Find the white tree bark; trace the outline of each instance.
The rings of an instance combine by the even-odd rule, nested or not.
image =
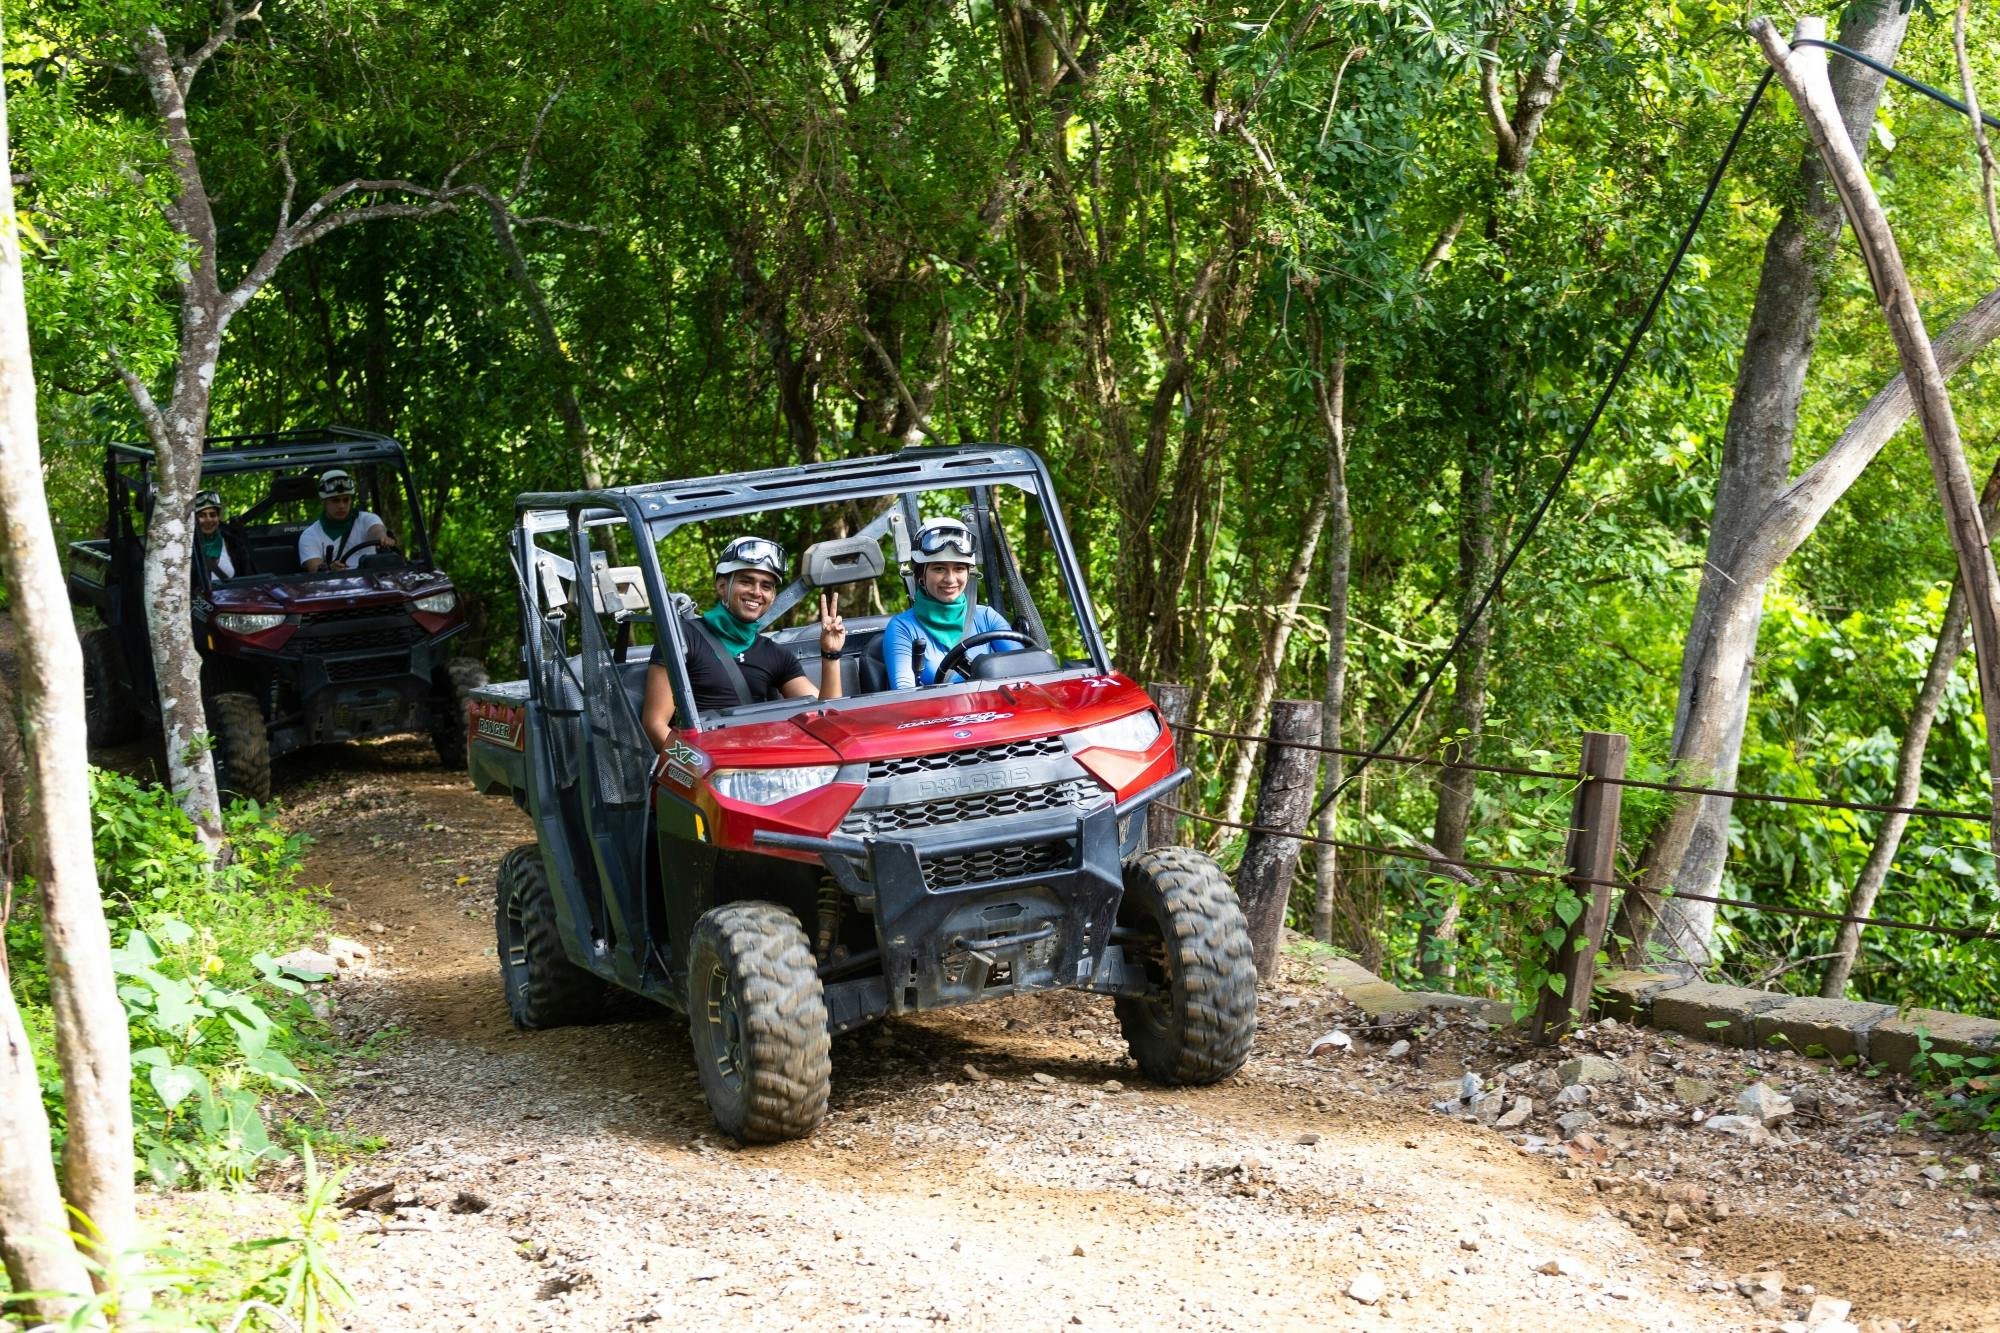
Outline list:
[[[1853,227],[1913,395],[1966,602],[1984,713],[1991,720],[2000,701],[2000,580],[1942,370],[1933,351],[1891,228],[1857,154],[1842,129],[1839,109],[1828,79],[1825,52],[1819,48],[1790,48],[1767,19],[1752,23],[1752,31],[1794,99],[1828,167]],[[1996,798],[2000,798],[2000,727],[1987,727],[1989,768]],[[1988,832],[1996,852],[2000,852],[2000,805]],[[1801,20],[1800,30],[1815,36],[1825,31],[1819,20]]]
[[[0,563],[18,636],[19,710],[32,799],[27,810],[8,813],[22,821],[40,894],[44,942],[69,1127],[63,1166],[66,1201],[91,1219],[105,1257],[129,1247],[135,1237],[129,1035],[111,966],[109,937],[97,884],[87,781],[82,664],[43,483],[12,177],[0,171]],[[7,1109],[0,1119],[0,1195],[10,1196],[0,1216],[10,1274],[18,1254],[42,1240],[50,1185],[26,1158],[48,1149],[45,1122],[36,1133],[41,1101],[10,992],[0,1016]],[[58,1253],[34,1264],[74,1287],[68,1262]],[[7,150],[4,89],[0,89],[0,162],[12,162]],[[15,1096],[26,1059],[27,1096]],[[26,1190],[20,1200],[10,1198],[17,1183]]]
[[[183,806],[212,848],[220,841],[219,803],[213,764],[206,747],[207,727],[191,619],[191,506],[199,481],[214,378],[227,325],[270,280],[286,257],[346,225],[377,219],[428,217],[453,208],[465,197],[492,198],[491,190],[454,181],[456,168],[435,188],[397,179],[354,179],[332,188],[294,216],[296,179],[282,139],[275,157],[285,182],[276,223],[264,249],[233,286],[224,287],[218,268],[217,227],[188,118],[187,97],[205,62],[236,36],[240,24],[257,18],[258,5],[240,11],[226,0],[218,26],[200,48],[185,54],[174,51],[159,26],[142,28],[132,41],[136,62],[166,141],[177,190],[167,210],[168,222],[192,245],[193,257],[179,277],[179,343],[168,401],[159,404],[143,379],[121,364],[118,369],[158,456],[153,509],[147,527],[144,592],[171,786],[183,794]],[[415,201],[354,204],[349,200],[384,194],[412,196]]]
[[[1799,164],[1796,201],[1787,207],[1768,240],[1728,419],[1703,571],[1684,651],[1673,738],[1675,763],[1690,779],[1722,787],[1734,783],[1751,690],[1753,661],[1766,579],[1777,566],[1761,567],[1757,546],[1767,538],[1789,487],[1799,406],[1817,332],[1825,266],[1842,228],[1842,213],[1817,154],[1808,151]],[[1723,798],[1699,798],[1686,801],[1652,841],[1645,859],[1649,886],[1713,895],[1726,853],[1730,804]],[[1894,3],[1863,3],[1849,11],[1841,31],[1842,42],[1880,60],[1893,63],[1908,19]],[[1834,79],[1847,134],[1856,145],[1863,143],[1874,119],[1884,78],[1857,62],[1842,62]],[[1659,932],[1697,965],[1707,960],[1714,919],[1714,905],[1684,900],[1667,900]],[[1624,903],[1617,933],[1643,943],[1653,928],[1654,901],[1635,894]]]
[[[1349,601],[1351,574],[1352,521],[1346,475],[1345,375],[1346,355],[1343,347],[1326,378],[1315,385],[1316,402],[1328,441],[1328,604],[1326,622],[1328,636],[1321,741],[1330,751],[1322,756],[1323,790],[1331,793],[1343,779],[1343,756],[1330,752],[1343,744]],[[1328,844],[1317,847],[1313,936],[1322,942],[1332,942],[1335,902],[1339,892],[1338,849]],[[1319,817],[1316,835],[1327,840],[1337,836],[1337,803],[1327,799]],[[1311,335],[1316,362],[1320,360],[1319,330],[1313,325]]]

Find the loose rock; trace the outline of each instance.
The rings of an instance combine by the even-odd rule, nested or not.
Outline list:
[[[1364,1305],[1374,1306],[1385,1293],[1386,1288],[1383,1279],[1377,1274],[1370,1272],[1362,1272],[1353,1277],[1347,1287],[1345,1293],[1348,1297]]]
[[[1735,1103],[1741,1113],[1754,1118],[1767,1127],[1792,1114],[1794,1110],[1792,1101],[1763,1082],[1758,1082],[1744,1089],[1737,1097]]]
[[[1612,1061],[1596,1055],[1582,1055],[1565,1062],[1558,1068],[1558,1074],[1565,1086],[1572,1086],[1621,1082],[1625,1077],[1624,1071]]]

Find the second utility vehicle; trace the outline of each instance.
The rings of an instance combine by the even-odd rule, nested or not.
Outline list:
[[[338,427],[212,438],[204,443],[200,486],[217,491],[252,566],[215,581],[199,576],[193,595],[195,644],[201,654],[204,703],[222,790],[263,801],[271,794],[271,759],[312,744],[408,731],[429,732],[445,765],[464,769],[466,692],[486,679],[481,664],[449,655],[467,620],[451,580],[433,561],[419,501],[400,443],[384,436]],[[109,509],[104,537],[70,544],[68,584],[72,602],[95,610],[103,626],[84,636],[87,731],[92,745],[118,743],[159,722],[143,586],[145,534],[153,515],[155,454],[145,445],[117,443],[106,448],[103,474]],[[349,569],[300,570],[299,535],[319,515],[318,478],[336,467],[356,479],[358,507],[381,513],[400,534],[401,550],[349,549]]]
[[[532,818],[537,841],[509,852],[499,867],[496,943],[507,1004],[518,1026],[545,1027],[603,1017],[615,986],[687,1014],[703,1091],[721,1129],[745,1141],[808,1135],[828,1104],[830,1036],[881,1018],[1060,987],[1109,995],[1141,1072],[1165,1083],[1213,1083],[1240,1068],[1254,1035],[1256,981],[1244,919],[1228,881],[1209,858],[1187,848],[1144,846],[1147,807],[1189,776],[1145,691],[1110,664],[1044,464],[1028,450],[1000,447],[923,447],[888,456],[599,491],[521,496],[510,546],[521,600],[526,678],[473,691],[469,770],[480,791],[511,796]],[[820,680],[818,623],[793,611],[837,589],[850,610],[839,697],[698,707],[683,659],[694,631],[685,592],[708,598],[714,550],[744,531],[805,545],[796,573],[760,622]],[[977,538],[973,585],[1011,628],[968,637],[937,662],[936,686],[890,691],[879,644],[888,603],[909,596],[909,538],[925,517],[960,516]],[[640,707],[654,644],[673,686],[674,733],[658,755],[641,728]],[[975,641],[994,638],[1013,650],[969,656]]]

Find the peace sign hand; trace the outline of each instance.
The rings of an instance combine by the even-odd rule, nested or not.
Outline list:
[[[820,599],[820,646],[822,653],[836,653],[844,648],[847,632],[844,621],[840,615],[837,594],[822,592]]]

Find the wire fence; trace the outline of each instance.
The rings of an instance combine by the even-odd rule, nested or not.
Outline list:
[[[1219,817],[1161,801],[1161,809],[1202,824],[1337,849],[1460,869],[1468,873],[1506,876],[1521,879],[1559,879],[1578,886],[1598,887],[1711,904],[1722,908],[1928,934],[1963,941],[2000,940],[2000,929],[1911,921],[1680,891],[1667,886],[1651,888],[1636,881],[1594,878],[1556,867],[1524,867],[1445,856],[1435,851],[1407,847],[1397,848]],[[1988,814],[1930,808],[1779,795],[1619,777],[1589,777],[1591,781],[1674,793],[1878,813],[1991,822]],[[1392,753],[1372,753],[1373,761],[1575,783],[1586,781],[1586,774],[1513,766],[1455,762],[1431,757]],[[1211,738],[1345,756],[1369,756],[1368,751],[1206,727],[1190,722],[1169,722],[1173,729]]]

